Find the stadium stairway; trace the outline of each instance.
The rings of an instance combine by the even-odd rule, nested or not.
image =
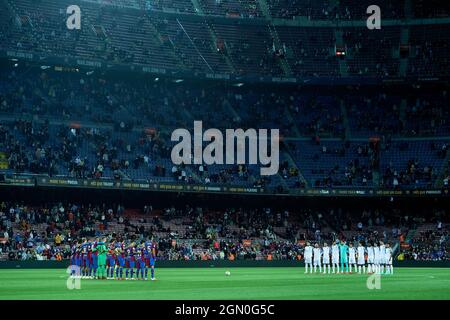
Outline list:
[[[405,0],[404,9],[405,18],[410,19],[414,18],[413,10],[412,9],[412,0]]]
[[[263,14],[263,15],[267,20],[271,20],[271,16],[270,12],[269,5],[268,5],[266,0],[259,0],[257,1],[260,9]]]
[[[401,30],[400,39],[400,46],[403,45],[409,45],[410,35],[410,29],[409,25],[404,25]],[[408,57],[401,58],[400,52],[398,57],[400,61],[399,68],[399,75],[403,77],[407,75],[408,69],[408,61],[409,63]],[[412,5],[411,0],[405,0],[404,8],[405,18],[409,20],[413,18]]]
[[[198,0],[191,0],[193,6],[195,10],[198,14],[203,15],[204,13],[202,8]]]
[[[230,55],[228,53],[228,48],[227,48],[227,52],[224,54],[223,55],[224,58],[226,63],[232,72],[232,73],[236,73],[236,68],[235,70],[234,64],[232,60]],[[212,40],[213,45],[218,43],[218,38],[211,24],[206,22],[206,24],[208,27],[208,31]],[[227,45],[225,41],[225,47],[227,47]],[[197,0],[192,0],[195,1]]]
[[[149,28],[157,37],[162,47],[164,45],[162,36],[156,27],[151,20],[150,17],[147,17],[146,21],[145,19],[146,24]],[[175,47],[171,46],[173,50],[169,51],[174,61],[177,61],[178,65],[179,68],[184,69],[187,67],[183,64],[183,60],[177,57],[177,54],[174,52],[176,51]]]
[[[415,229],[417,228],[411,228],[408,232],[405,238],[405,242],[407,242],[407,243],[412,239],[413,239],[415,235],[417,230]]]
[[[308,182],[303,175],[300,169],[297,165],[297,164],[292,157],[290,153],[289,146],[285,143],[283,141],[283,145],[286,151],[282,152],[283,157],[288,163],[290,167],[294,167],[298,172],[299,179],[305,186],[306,187],[308,186]]]
[[[208,31],[210,36],[212,40],[212,44],[217,44],[218,42],[218,38],[211,24],[210,25],[207,21],[205,22],[208,27]],[[200,4],[198,0],[191,0],[193,6],[196,12],[200,15],[204,15],[204,11]],[[228,54],[224,54],[225,61],[228,66],[232,72],[233,73],[237,72],[236,71],[233,61],[232,61],[230,56]],[[225,45],[226,47],[226,42]]]
[[[443,186],[443,181],[445,177],[446,174],[448,174],[447,169],[448,169],[448,165],[450,162],[450,149],[448,149],[444,160],[441,167],[440,172],[437,176],[436,182],[434,183],[435,187],[440,188]]]
[[[285,115],[288,121],[293,124],[292,128],[294,135],[294,137],[300,137],[301,135],[301,134],[298,128],[297,123],[292,115],[292,114],[289,108],[285,108]]]
[[[403,124],[405,127],[406,121],[406,115],[407,103],[406,99],[402,99],[400,104],[400,108],[399,119]]]
[[[7,17],[9,14],[9,16],[13,16],[17,17],[18,16],[15,11],[14,7],[15,6],[8,1],[6,0],[1,0],[0,3],[2,8],[5,8],[4,12],[1,13],[3,14],[8,13],[4,16]]]
[[[345,129],[345,138],[346,140],[350,140],[351,138],[351,131],[348,118],[347,112],[347,108],[346,108],[343,100],[340,100],[340,108],[342,117],[342,121]]]
[[[263,14],[264,18],[266,18],[270,23],[268,27],[269,27],[270,34],[274,43],[275,48],[282,48],[284,44],[282,44],[279,36],[275,28],[272,23],[272,18],[270,12],[269,7],[266,1],[267,0],[257,0],[260,9]],[[292,69],[291,68],[286,58],[278,59],[285,76],[289,77],[293,75]]]
[[[392,249],[392,253],[393,257],[396,257],[399,252],[400,254],[400,245],[399,241],[396,241]]]
[[[293,73],[291,68],[286,57],[286,52],[284,52],[284,57],[278,59],[280,65],[282,70],[283,70],[285,76],[289,77],[293,76]],[[282,44],[278,34],[274,26],[269,24],[269,28],[270,34],[274,43],[275,48],[280,49],[278,48],[283,48],[284,51],[284,44]]]
[[[339,63],[339,71],[342,77],[343,76],[348,76],[348,68],[347,63],[344,56],[344,58],[340,58],[338,61]],[[337,29],[336,27],[335,32],[336,45],[343,46],[345,46],[343,38],[343,33],[342,29]]]
[[[399,64],[399,76],[404,77],[406,76],[408,69],[408,57],[403,57],[401,56],[399,50],[396,54],[395,58],[399,58],[400,63]],[[405,45],[406,47],[409,43],[409,26],[403,26],[401,30],[400,39],[400,46]]]

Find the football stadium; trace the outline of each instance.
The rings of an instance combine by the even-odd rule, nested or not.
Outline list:
[[[0,0],[0,300],[437,300],[450,300],[449,224],[450,192],[450,2],[427,0]]]

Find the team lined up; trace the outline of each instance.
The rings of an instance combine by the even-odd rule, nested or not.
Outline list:
[[[330,248],[325,242],[321,248],[317,242],[313,248],[308,241],[304,249],[305,267],[306,274],[309,266],[309,273],[316,273],[318,268],[322,274],[322,263],[324,267],[323,273],[345,273],[352,273],[352,266],[357,273],[366,273],[389,274],[393,274],[392,253],[392,249],[388,243],[379,242],[369,243],[365,247],[360,241],[356,248],[350,243],[335,241]]]
[[[85,240],[80,244],[76,244],[72,246],[71,259],[71,265],[72,275],[80,277],[82,279],[105,279],[128,280],[148,280],[148,270],[150,267],[151,275],[151,280],[155,280],[155,264],[157,253],[156,244],[151,241],[143,242],[140,244],[111,241],[107,243],[106,239],[103,241],[91,241]]]

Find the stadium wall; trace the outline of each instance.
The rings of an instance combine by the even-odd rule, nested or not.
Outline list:
[[[248,267],[304,267],[304,263],[299,261],[285,261],[287,260],[269,261],[241,260],[243,261],[161,261],[157,262],[157,268],[164,268],[225,268]],[[0,264],[0,269],[47,269],[56,268],[63,269],[69,267],[69,261],[2,261]],[[396,261],[393,266],[400,267],[434,267],[445,268],[450,267],[450,261]]]

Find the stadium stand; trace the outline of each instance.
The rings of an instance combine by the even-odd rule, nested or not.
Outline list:
[[[65,203],[57,203],[38,206],[2,202],[0,213],[1,224],[0,259],[5,260],[55,260],[69,257],[71,245],[84,237],[100,237],[110,234],[118,241],[127,239],[138,242],[142,239],[150,237],[157,239],[159,251],[158,257],[163,260],[227,260],[240,259],[267,260],[297,260],[303,253],[303,245],[305,241],[316,241],[332,243],[335,239],[346,239],[354,241],[372,241],[379,240],[397,242],[412,230],[417,236],[408,241],[402,241],[408,246],[406,259],[421,260],[439,260],[449,258],[445,247],[448,243],[448,225],[439,218],[443,212],[438,211],[424,222],[420,216],[406,216],[397,211],[381,211],[366,209],[360,212],[339,209],[321,210],[301,209],[296,212],[280,211],[269,208],[259,210],[231,209],[224,211],[207,209],[196,207],[154,209],[149,205],[140,210],[126,208],[121,205],[84,205]],[[426,248],[421,247],[416,255],[416,243],[427,244]],[[432,246],[435,242],[441,245],[439,249]]]
[[[418,27],[416,26],[411,28],[411,44],[413,56],[411,58],[411,62],[409,65],[409,74],[424,76],[439,75],[446,72],[449,67],[449,58],[450,54],[449,39],[449,34],[437,26],[433,25]],[[439,50],[435,50],[435,48],[439,48]]]
[[[325,76],[336,77],[368,76],[397,78],[407,74],[417,76],[445,76],[448,68],[448,25],[440,21],[448,8],[444,6],[437,6],[436,12],[422,13],[431,20],[424,24],[410,19],[411,25],[402,26],[398,23],[367,33],[365,27],[348,26],[336,30],[328,25],[312,24],[313,20],[335,21],[336,16],[340,19],[357,20],[367,18],[364,8],[371,1],[344,1],[331,5],[329,1],[312,1],[300,0],[289,5],[281,1],[268,1],[269,12],[276,17],[290,17],[297,14],[310,16],[312,23],[302,22],[298,25],[288,26],[283,22],[277,22],[262,14],[257,1],[200,1],[200,6],[206,14],[214,16],[208,20],[198,19],[199,12],[194,9],[190,1],[154,1],[150,2],[126,1],[83,1],[83,13],[85,17],[81,30],[70,32],[65,27],[65,8],[71,3],[67,0],[56,3],[46,0],[35,3],[29,0],[13,1],[5,0],[0,3],[3,17],[0,26],[4,32],[0,41],[5,48],[55,56],[65,56],[121,63],[132,63],[170,70],[243,75]],[[404,1],[396,1],[383,10],[383,16],[396,19],[404,17]],[[168,16],[159,11],[170,10],[184,13],[179,16]],[[337,57],[335,53],[337,46],[345,49],[345,56]],[[412,6],[411,11],[421,7],[420,1],[407,1]],[[409,54],[406,58],[400,55],[400,47],[408,48]],[[220,19],[224,15],[238,15],[240,19]],[[300,12],[305,1],[309,12]],[[252,22],[248,20],[250,16],[259,18]],[[281,13],[277,8],[284,8]]]
[[[296,165],[287,166],[286,171],[300,172],[309,186],[372,186],[373,171],[379,170],[384,177],[383,186],[393,188],[394,175],[402,186],[432,188],[440,175],[448,144],[448,98],[445,90],[437,95],[426,92],[408,100],[404,112],[401,112],[402,99],[398,94],[353,92],[342,98],[303,92],[293,93],[275,89],[265,92],[248,88],[227,88],[206,84],[201,86],[162,80],[143,83],[138,80],[97,75],[43,71],[36,68],[28,69],[25,78],[19,68],[3,71],[0,98],[0,110],[2,114],[2,142],[0,150],[8,160],[8,166],[0,171],[7,174],[29,173],[59,176],[110,178],[125,180],[175,181],[179,179],[189,183],[212,183],[270,187],[274,189],[287,186],[283,183],[287,176],[281,169],[279,176],[261,179],[258,166],[209,166],[198,175],[199,167],[173,168],[170,158],[171,143],[169,133],[177,127],[191,128],[194,120],[204,119],[204,127],[225,129],[231,124],[245,128],[280,128],[282,136],[291,139],[282,150],[282,158],[291,158]],[[368,139],[375,136],[383,138],[380,169],[374,162]],[[287,182],[289,188],[299,187],[303,183],[297,175],[291,175]],[[347,108],[348,123],[344,124],[341,103]],[[183,175],[174,178],[172,171]],[[435,109],[425,109],[431,103]],[[344,136],[347,131],[354,139]],[[441,137],[434,141],[432,135]]]

